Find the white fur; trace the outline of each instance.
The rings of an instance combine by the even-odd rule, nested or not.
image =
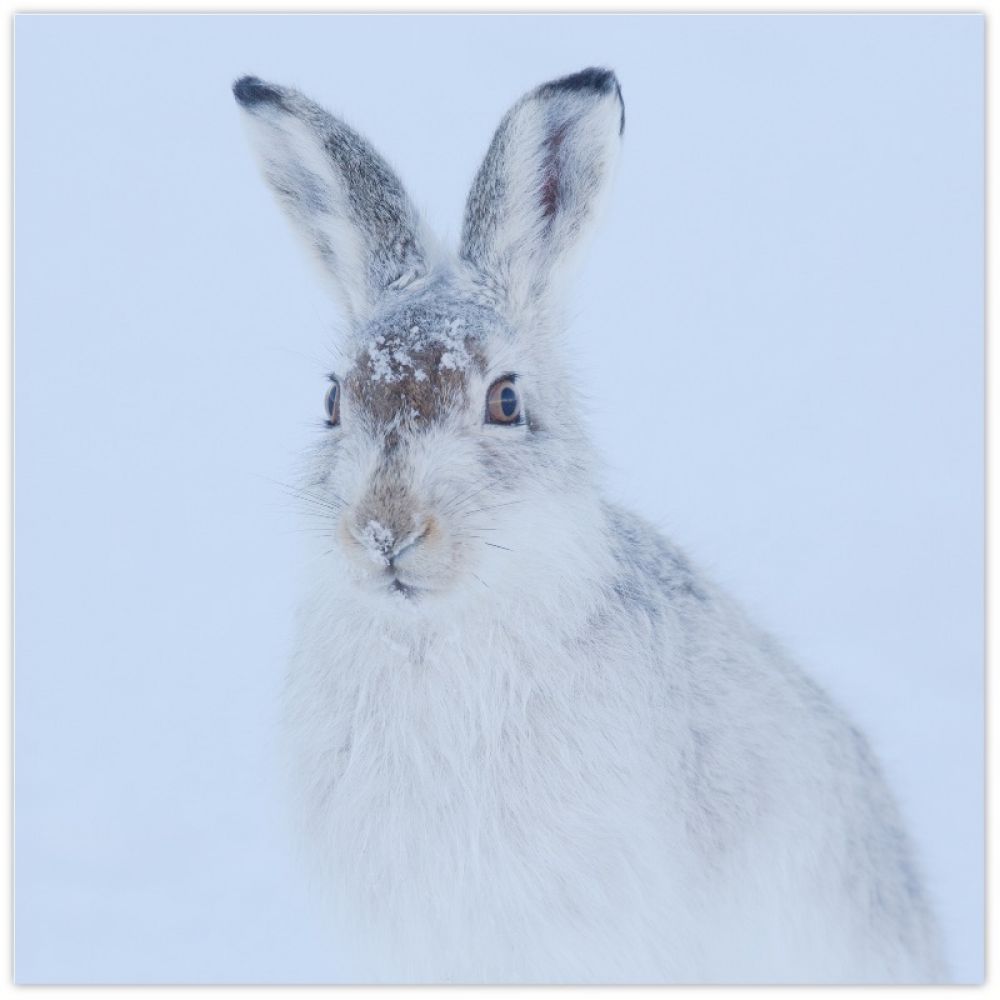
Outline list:
[[[329,903],[339,954],[352,958],[346,975],[362,982],[926,982],[944,975],[936,935],[894,804],[863,737],[818,688],[672,545],[640,520],[602,501],[561,355],[555,275],[592,218],[617,154],[621,100],[614,77],[593,71],[539,88],[516,105],[502,124],[470,198],[460,260],[427,267],[427,280],[406,292],[388,288],[372,302],[354,263],[336,273],[371,316],[346,347],[358,359],[344,383],[340,426],[323,430],[299,493],[317,536],[285,701],[291,778],[315,875]],[[483,402],[492,381],[514,371],[529,420],[517,428],[484,424]],[[429,408],[406,402],[445,374],[462,385]],[[366,370],[380,393],[398,393],[400,411],[388,421],[364,394]],[[283,153],[270,131],[268,156],[301,158],[301,142]],[[415,596],[389,592],[393,572]],[[475,330],[474,339],[455,342],[459,330]],[[370,245],[364,232],[346,246]]]

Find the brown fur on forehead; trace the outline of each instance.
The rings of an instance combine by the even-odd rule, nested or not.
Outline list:
[[[424,306],[405,309],[379,323],[370,333],[345,381],[345,390],[363,413],[378,427],[406,423],[414,427],[429,423],[455,405],[467,402],[469,374],[482,374],[486,364],[483,342],[484,326],[477,310],[466,307],[450,309]]]

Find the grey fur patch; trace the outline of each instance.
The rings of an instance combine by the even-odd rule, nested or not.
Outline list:
[[[614,581],[613,588],[619,599],[654,620],[662,615],[671,602],[690,599],[704,604],[710,599],[700,584],[685,555],[669,543],[636,515],[611,505],[607,505],[608,520],[614,534],[619,563],[627,570]]]

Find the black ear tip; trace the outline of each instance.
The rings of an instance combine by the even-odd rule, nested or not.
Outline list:
[[[604,95],[619,87],[618,82],[614,72],[606,68],[590,67],[553,82],[553,87],[569,90],[591,90]]]
[[[625,121],[624,106],[620,84],[615,73],[609,69],[598,67],[589,67],[578,72],[553,81],[543,86],[541,91],[551,93],[555,91],[591,92],[600,95],[615,93],[621,106],[621,113],[619,134],[623,134]]]
[[[244,107],[251,107],[264,103],[280,103],[281,99],[280,94],[277,90],[254,76],[243,76],[233,84],[233,93],[237,101]]]

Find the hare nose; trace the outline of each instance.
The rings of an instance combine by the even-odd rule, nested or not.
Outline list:
[[[433,521],[430,517],[420,522],[417,526],[409,535],[396,541],[389,555],[389,565],[393,565],[406,554],[423,542],[431,532],[433,525]]]
[[[405,534],[397,529],[389,527],[374,519],[370,519],[363,525],[352,526],[351,531],[355,538],[376,562],[391,567],[401,556],[421,543],[431,531],[432,519],[428,518],[418,522],[413,530]]]

